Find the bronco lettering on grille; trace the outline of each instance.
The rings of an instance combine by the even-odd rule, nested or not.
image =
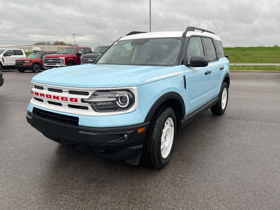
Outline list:
[[[58,100],[67,101],[74,102],[78,102],[78,98],[69,97],[61,96],[54,95],[42,93],[36,92],[34,92],[34,95],[45,98]]]

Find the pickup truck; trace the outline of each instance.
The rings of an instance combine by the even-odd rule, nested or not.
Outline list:
[[[57,67],[62,67],[66,66],[77,65],[81,64],[81,55],[90,53],[92,52],[91,48],[87,47],[66,47],[61,49],[55,54],[46,55],[43,60],[45,70],[46,69]]]

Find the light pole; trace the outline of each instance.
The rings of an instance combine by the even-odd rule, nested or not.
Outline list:
[[[151,0],[149,0],[149,30],[151,33]]]
[[[75,46],[76,45],[75,42],[75,35],[77,34],[71,34],[73,35],[74,45]]]

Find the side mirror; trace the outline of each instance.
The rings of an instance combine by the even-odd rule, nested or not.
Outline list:
[[[205,56],[192,56],[190,60],[190,64],[188,64],[188,66],[193,67],[204,67],[208,66],[208,61]]]
[[[11,56],[11,54],[9,53],[5,53],[4,56]]]
[[[80,52],[79,50],[76,55],[79,56],[83,55],[82,54],[81,50]]]

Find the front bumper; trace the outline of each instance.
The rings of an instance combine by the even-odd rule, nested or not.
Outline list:
[[[42,133],[47,137],[55,141],[63,143],[64,142],[75,145],[85,145],[92,149],[96,155],[107,159],[126,162],[126,163],[134,165],[138,165],[141,157],[144,139],[147,132],[138,133],[138,129],[141,128],[146,127],[146,132],[148,129],[149,122],[139,124],[130,126],[108,128],[104,128],[92,127],[68,125],[63,123],[58,122],[38,116],[31,112],[27,112],[27,121],[35,128]]]
[[[18,65],[14,66],[17,68],[15,69],[26,70],[32,70],[32,65],[30,64],[28,65]]]
[[[54,68],[58,68],[68,66],[64,64],[65,65],[61,64],[47,65],[46,64],[42,67],[47,70],[48,69]]]

